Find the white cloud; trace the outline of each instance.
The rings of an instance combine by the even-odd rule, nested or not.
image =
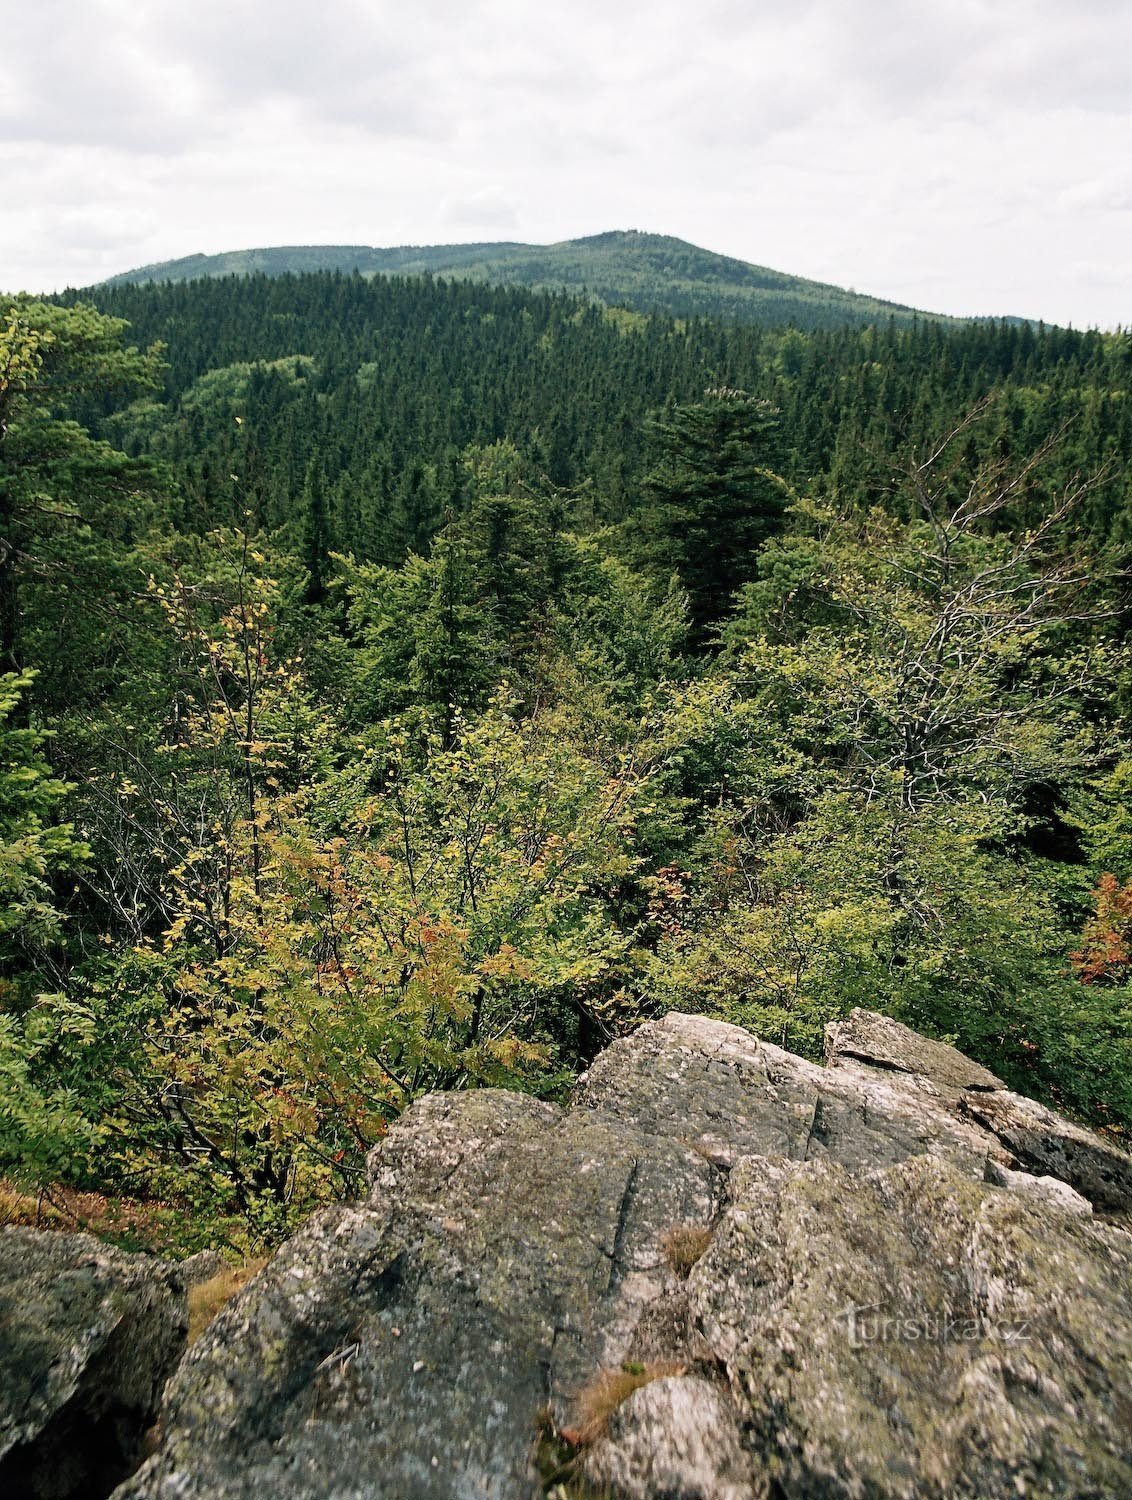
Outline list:
[[[440,221],[458,231],[487,229],[497,233],[502,228],[517,229],[520,221],[517,205],[498,187],[486,186],[477,189],[465,197],[445,198],[440,207]]]
[[[84,284],[131,265],[188,253],[275,243],[419,243],[457,238],[550,240],[629,225],[678,235],[746,259],[948,312],[1017,312],[1080,324],[1132,322],[1126,274],[1132,227],[1132,8],[1121,0],[848,0],[800,0],[790,9],[760,0],[704,0],[696,10],[670,0],[563,0],[538,8],[523,0],[331,1],[286,11],[266,0],[41,0],[9,18],[1,61],[0,286]]]

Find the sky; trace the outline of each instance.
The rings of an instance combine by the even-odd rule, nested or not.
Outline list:
[[[951,315],[1023,315],[1078,326],[1132,326],[1132,3],[1128,0],[666,0],[323,0],[290,8],[271,0],[42,0],[7,7],[0,70],[0,288],[35,291],[84,286],[123,269],[187,254],[282,244],[415,244],[498,239],[550,242],[616,228],[670,234],[749,261]]]

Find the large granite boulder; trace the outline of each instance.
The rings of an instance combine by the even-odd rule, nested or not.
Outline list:
[[[800,1496],[982,1497],[1126,1494],[1132,1481],[1128,1400],[1132,1395],[1131,1237],[974,1182],[939,1159],[921,1155],[861,1178],[831,1159],[801,1162],[747,1158],[732,1175],[728,1203],[710,1249],[687,1282],[688,1324],[704,1341],[733,1399],[736,1431],[758,1458],[752,1494]]]
[[[162,1389],[184,1347],[187,1324],[184,1285],[173,1267],[148,1257],[120,1252],[85,1234],[42,1233],[29,1228],[0,1228],[0,1495],[20,1500],[97,1500],[133,1469],[140,1458],[144,1433],[156,1416]]]
[[[673,1014],[609,1048],[582,1079],[568,1110],[501,1091],[429,1097],[410,1109],[372,1156],[367,1199],[316,1215],[231,1302],[186,1356],[169,1386],[159,1449],[118,1493],[122,1500],[283,1500],[442,1497],[511,1500],[544,1492],[709,1500],[768,1497],[1116,1496],[1132,1492],[1132,1240],[1121,1214],[1131,1163],[1109,1144],[1043,1111],[1017,1125],[1015,1097],[975,1063],[860,1011],[831,1033],[828,1066],[815,1066],[723,1023]]]

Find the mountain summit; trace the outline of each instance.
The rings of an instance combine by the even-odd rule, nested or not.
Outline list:
[[[389,248],[358,246],[283,246],[192,256],[141,267],[111,278],[107,285],[187,280],[259,273],[268,276],[326,270],[370,276],[431,274],[509,286],[562,289],[641,312],[663,312],[677,316],[713,316],[751,323],[808,328],[866,324],[931,316],[912,308],[724,256],[676,238],[629,230],[608,232],[549,245],[506,242]]]

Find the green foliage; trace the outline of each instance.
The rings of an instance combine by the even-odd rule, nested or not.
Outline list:
[[[42,754],[45,737],[41,730],[13,725],[12,717],[34,680],[30,675],[0,675],[0,973],[10,979],[29,950],[34,951],[57,937],[61,920],[50,881],[55,873],[74,866],[87,852],[70,823],[58,821],[58,810],[69,788],[54,776]]]
[[[657,572],[677,575],[688,592],[693,638],[702,644],[711,629],[719,624],[736,590],[754,576],[760,547],[779,530],[789,495],[785,482],[772,469],[782,456],[775,415],[766,403],[734,389],[709,390],[700,402],[680,407],[653,427],[660,460],[644,481],[648,502],[631,533],[641,535],[643,555]]]
[[[1122,462],[1132,443],[1127,338],[1003,323],[945,326],[929,322],[779,331],[649,315],[627,336],[602,308],[564,296],[463,282],[291,274],[98,289],[100,307],[130,320],[138,338],[170,344],[163,414],[145,407],[99,433],[132,453],[151,452],[172,467],[182,494],[182,526],[242,525],[246,509],[267,529],[297,523],[310,456],[317,452],[328,512],[328,550],[398,566],[409,549],[424,553],[433,535],[476,494],[539,492],[544,483],[584,495],[586,513],[599,525],[633,518],[643,506],[643,478],[656,461],[648,440],[648,414],[699,402],[705,389],[732,386],[768,402],[778,411],[783,452],[768,465],[797,491],[842,494],[848,503],[890,503],[892,455],[929,446],[984,398],[997,395],[983,420],[965,433],[973,463],[1002,458],[1018,466],[1060,432],[1039,468],[1055,482],[1111,464],[1109,480],[1092,491],[1081,520],[1100,536],[1128,531],[1128,478]],[[489,478],[474,472],[493,453],[503,468]],[[215,404],[200,399],[219,371]]]
[[[1103,774],[1078,789],[1072,813],[1066,817],[1082,835],[1091,866],[1125,881],[1132,879],[1132,758],[1122,758]]]
[[[1085,564],[1050,546],[1060,509],[1019,539],[984,531],[985,520],[1008,503],[993,474],[974,478],[963,506],[943,505],[944,477],[919,471],[924,520],[901,524],[879,513],[845,517],[803,506],[799,533],[763,553],[761,573],[728,629],[729,653],[713,700],[698,693],[676,704],[667,734],[691,757],[719,777],[716,805],[684,867],[668,868],[654,883],[651,916],[659,934],[653,981],[667,1002],[720,1012],[789,1046],[819,1054],[823,1024],[855,1005],[885,1010],[926,1031],[946,1036],[1011,1079],[1087,1111],[1128,1104],[1128,1040],[1117,1008],[1082,995],[1068,968],[1066,913],[1082,900],[1086,872],[1062,874],[1041,854],[1051,832],[1033,812],[1041,788],[1080,786],[1104,754],[1083,707],[1106,678],[1111,659],[1102,645],[1053,652],[1080,605]],[[723,734],[726,751],[719,765],[703,755]]]
[[[31,1007],[19,1013],[0,1009],[0,1157],[8,1174],[35,1186],[59,1180],[82,1180],[106,1165],[99,1159],[108,1137],[108,1125],[99,1118],[99,1103],[114,1107],[118,1102],[117,1091],[107,1087],[103,1039],[98,1036],[96,1019],[83,1001],[57,994],[40,996]]]
[[[123,344],[125,324],[82,303],[68,308],[20,299],[8,307],[0,334],[0,654],[0,665],[16,671],[31,663],[40,670],[39,696],[57,706],[99,686],[121,660],[125,647],[118,611],[141,580],[123,558],[153,522],[153,467],[95,440],[72,417],[152,387],[160,377],[160,350],[156,346],[145,354]]]
[[[357,1184],[364,1154],[406,1102],[429,1088],[484,1082],[549,1089],[578,1052],[580,1034],[609,1033],[619,1012],[631,938],[615,922],[609,897],[636,865],[628,835],[642,774],[629,758],[589,756],[558,733],[553,717],[520,721],[501,697],[470,722],[455,714],[444,739],[388,726],[370,750],[344,736],[308,691],[299,662],[278,652],[279,588],[253,571],[265,562],[244,536],[215,539],[207,578],[152,585],[182,663],[172,699],[150,745],[133,740],[83,791],[107,904],[133,938],[75,984],[77,1015],[100,1042],[74,1105],[77,1118],[114,1127],[102,1170],[127,1179],[141,1172],[156,1193],[187,1196],[209,1217],[240,1210],[263,1236],[278,1233],[322,1196]]]
[[[591,887],[620,877],[627,863],[622,836],[631,786],[551,739],[521,728],[501,707],[413,772],[395,738],[386,745],[383,793],[367,794],[366,760],[285,796],[265,790],[220,832],[187,848],[165,882],[170,927],[114,969],[114,991],[149,997],[144,1094],[134,1105],[145,1117],[166,1116],[164,1130],[136,1145],[180,1165],[160,1180],[172,1187],[187,1169],[218,1208],[233,1201],[266,1230],[287,1222],[335,1186],[355,1186],[365,1152],[409,1099],[430,1088],[478,1082],[530,1086],[554,1071],[576,1037],[580,1016],[609,1008],[611,980],[627,944]]]
[[[1127,705],[1126,480],[1116,464],[1096,483],[1074,474],[1132,452],[1127,339],[1003,326],[769,332],[609,312],[584,301],[470,285],[323,276],[116,290],[107,304],[138,315],[138,337],[177,336],[159,394],[157,358],[127,347],[121,320],[85,307],[13,303],[0,344],[0,597],[11,673],[0,679],[0,1165],[24,1179],[160,1196],[191,1240],[277,1237],[314,1203],[355,1190],[367,1147],[425,1089],[500,1084],[554,1096],[612,1036],[667,1005],[707,1010],[816,1055],[826,1021],[861,1003],[956,1041],[1016,1085],[1119,1133],[1132,1125]]]
[[[446,745],[452,741],[458,714],[483,710],[497,684],[504,681],[526,706],[558,700],[558,686],[568,675],[606,705],[629,709],[639,703],[641,692],[669,671],[685,629],[682,598],[674,588],[661,592],[590,540],[561,530],[553,507],[535,497],[489,494],[474,498],[466,515],[451,522],[437,538],[427,559],[413,554],[399,570],[338,559],[352,649],[337,651],[327,663],[357,722],[415,709],[423,711]]]
[[[53,890],[53,878],[83,861],[88,852],[70,823],[59,821],[59,810],[69,788],[54,776],[43,756],[44,735],[35,729],[13,725],[12,717],[33,679],[7,674],[0,678],[0,1157],[21,1174],[54,1174],[93,1145],[91,1134],[84,1131],[73,1103],[75,1060],[88,1042],[64,996],[36,996],[35,987],[50,948],[59,940],[63,919]]]

